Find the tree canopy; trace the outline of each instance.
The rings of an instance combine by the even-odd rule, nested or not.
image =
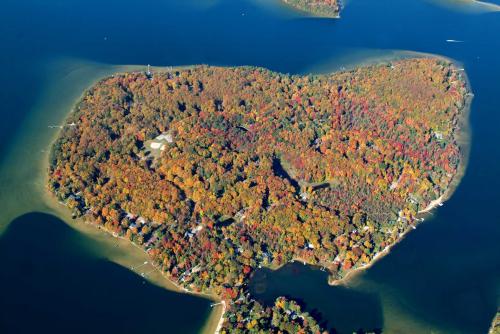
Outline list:
[[[202,66],[146,75],[142,73],[123,73],[104,79],[88,90],[69,117],[52,149],[48,188],[78,216],[82,216],[144,247],[159,268],[176,283],[194,292],[208,292],[228,301],[225,327],[250,332],[265,330],[287,333],[318,333],[320,329],[312,318],[302,312],[293,301],[278,299],[275,306],[265,308],[248,295],[245,285],[249,276],[259,266],[277,267],[295,259],[324,266],[336,277],[367,263],[415,223],[417,212],[444,193],[456,175],[462,157],[458,143],[459,118],[465,103],[466,85],[459,71],[446,61],[430,58],[418,58],[358,68],[350,71],[326,75],[293,76],[253,67],[226,68]]]

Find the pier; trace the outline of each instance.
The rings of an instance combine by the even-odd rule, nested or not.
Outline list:
[[[136,269],[138,269],[148,264],[148,261],[146,261],[136,267],[131,267],[130,269],[134,271]]]

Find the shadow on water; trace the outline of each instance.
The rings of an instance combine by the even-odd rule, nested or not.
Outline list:
[[[342,286],[329,287],[326,285],[327,279],[327,273],[315,268],[294,262],[286,265],[278,270],[261,269],[255,273],[250,282],[250,293],[258,300],[267,305],[273,305],[276,298],[280,296],[287,296],[297,301],[326,328],[330,329],[334,333],[349,333],[365,331],[379,331],[384,326],[381,305],[377,294],[359,291]]]
[[[12,333],[32,333],[37,332],[68,333],[197,333],[202,328],[210,310],[209,301],[192,296],[171,292],[144,281],[141,277],[118,265],[96,256],[89,245],[90,241],[53,216],[40,213],[29,213],[14,220],[0,239],[0,261],[2,268],[0,272],[0,332],[5,334]]]

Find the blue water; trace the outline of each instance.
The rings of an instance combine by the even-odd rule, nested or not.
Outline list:
[[[0,257],[2,265],[2,272],[0,276],[1,295],[0,302],[0,333],[9,333],[165,333],[169,330],[180,333],[197,333],[204,323],[204,319],[208,314],[205,300],[192,296],[181,295],[147,283],[143,278],[120,266],[101,258],[88,247],[88,240],[65,225],[55,217],[39,213],[30,213],[14,220],[0,239]],[[198,315],[192,315],[192,311],[199,311]],[[179,310],[173,305],[181,305]]]
[[[56,89],[61,77],[70,76],[74,67],[60,68],[56,75],[49,70],[60,62],[82,61],[113,65],[118,64],[184,65],[193,64],[234,65],[257,65],[284,72],[300,73],[338,69],[371,57],[395,54],[394,50],[405,50],[437,54],[450,57],[462,63],[468,74],[475,96],[470,117],[472,140],[469,165],[462,182],[451,199],[435,213],[434,218],[414,231],[387,256],[346,288],[327,287],[325,278],[310,270],[302,270],[300,275],[267,272],[263,285],[268,289],[255,296],[264,300],[271,299],[275,294],[287,294],[301,299],[309,310],[318,310],[325,324],[346,333],[361,327],[383,328],[385,332],[444,333],[484,333],[499,302],[500,260],[500,216],[496,210],[499,205],[500,125],[500,13],[475,13],[450,9],[426,0],[349,0],[340,20],[321,19],[304,17],[270,0],[2,0],[0,14],[0,102],[0,163],[1,171],[0,198],[16,195],[19,184],[28,193],[31,186],[15,174],[16,166],[8,165],[9,155],[20,150],[13,138],[27,138],[25,124],[32,119],[37,106],[45,97],[47,84]],[[198,307],[191,297],[181,296],[169,305],[167,296],[155,314],[190,312],[199,329],[208,309],[208,302],[204,300]],[[53,222],[51,226],[67,227],[50,216],[26,215],[11,225]],[[0,212],[31,211],[36,198],[32,195],[32,200],[21,203],[1,202]],[[14,306],[16,297],[7,297],[2,290],[1,311],[15,317],[27,317]],[[31,173],[40,173],[39,161],[28,152],[23,166]],[[7,231],[3,236],[15,250],[16,239],[30,233],[28,228],[21,235]],[[192,331],[193,324],[178,320],[174,332],[183,333]],[[103,321],[90,315],[85,320],[99,326]],[[68,316],[69,308],[59,308],[60,317]],[[133,305],[116,303],[117,308],[129,310]],[[42,117],[38,132],[48,131]],[[116,277],[128,277],[129,272],[117,270]],[[57,112],[49,108],[44,110],[48,119]],[[86,261],[88,271],[97,270],[98,266]],[[32,261],[46,261],[33,252]],[[113,290],[107,298],[115,298],[121,291]],[[304,288],[305,282],[314,282],[314,289]],[[464,43],[447,43],[446,39],[464,40]],[[0,274],[3,278],[8,269],[1,267]],[[70,301],[78,308],[78,298]],[[63,232],[55,236],[66,238]],[[76,267],[81,260],[74,258]],[[74,248],[66,242],[63,247]],[[279,284],[287,277],[287,284]],[[49,331],[45,326],[38,331]],[[1,285],[0,290],[11,288]]]

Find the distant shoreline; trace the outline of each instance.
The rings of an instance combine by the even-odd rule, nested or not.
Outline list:
[[[338,2],[339,8],[335,15],[317,13],[313,11],[311,11],[305,8],[302,8],[297,5],[292,4],[289,0],[278,0],[282,6],[292,10],[297,13],[303,15],[311,17],[329,19],[340,19],[340,14],[343,8],[343,2],[339,0]]]
[[[456,0],[453,2],[458,2],[462,4],[468,4],[475,5],[487,10],[495,12],[498,11],[500,11],[500,5],[490,2],[486,1],[474,0]]]

